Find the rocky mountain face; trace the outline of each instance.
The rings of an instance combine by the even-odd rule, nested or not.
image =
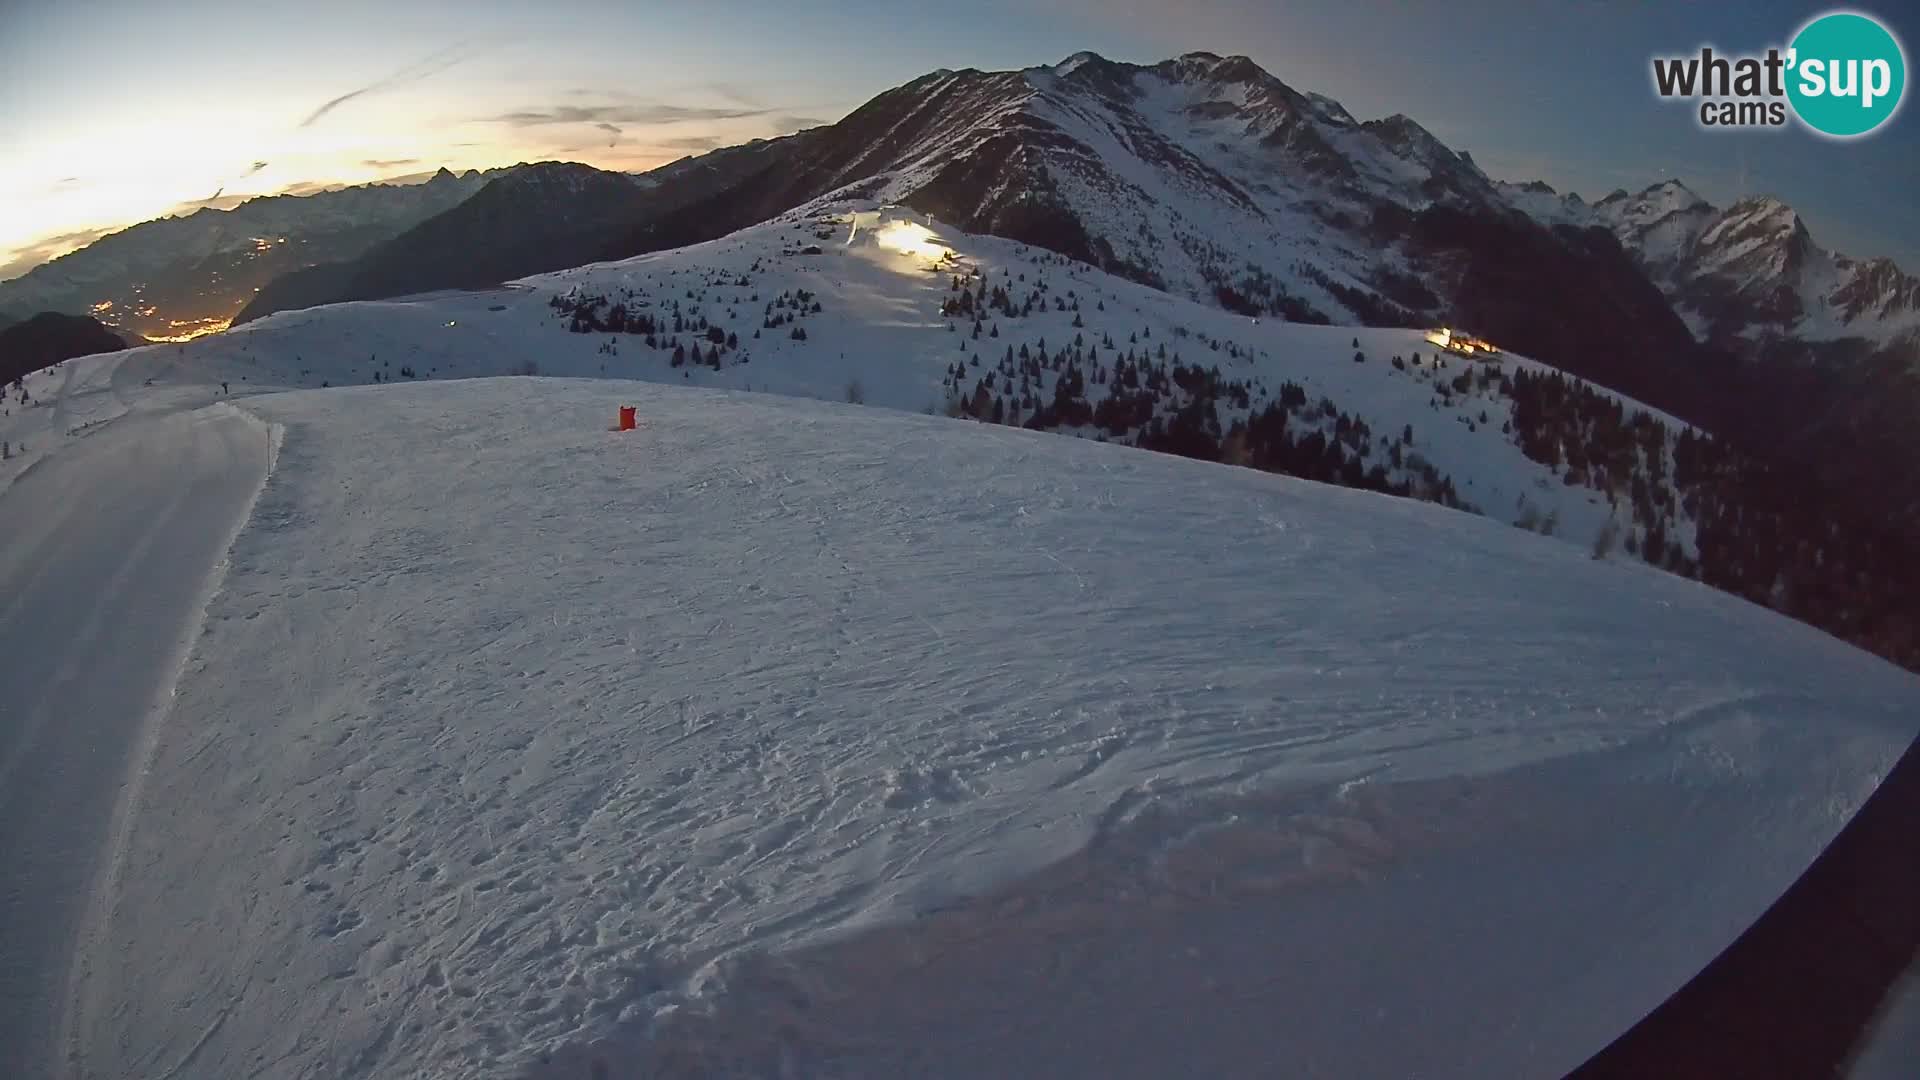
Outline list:
[[[303,196],[286,195],[253,199],[230,210],[207,208],[130,227],[0,285],[0,309],[18,314],[45,310],[93,314],[110,327],[157,339],[179,338],[223,326],[269,281],[305,267],[354,257],[383,240],[456,206],[484,186],[491,174],[472,172],[460,177],[444,170],[424,184],[374,184]]]
[[[1857,260],[1818,246],[1794,208],[1771,196],[1746,197],[1725,208],[1716,207],[1677,180],[1668,180],[1633,195],[1620,190],[1589,206],[1576,195],[1559,196],[1544,184],[1500,186],[1513,205],[1546,223],[1604,227],[1615,235],[1701,339],[1746,356],[1757,356],[1784,343],[1816,344],[1854,338],[1876,349],[1889,348],[1920,355],[1920,279],[1903,272],[1889,259]]]

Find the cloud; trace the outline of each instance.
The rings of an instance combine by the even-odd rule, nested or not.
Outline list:
[[[400,159],[365,159],[360,162],[362,166],[373,169],[382,170],[418,164],[421,159],[413,158],[402,158]]]
[[[603,122],[593,125],[599,129],[605,131],[609,134],[609,140],[607,145],[610,147],[616,144],[622,133],[622,129],[614,124]]]
[[[256,161],[251,166],[243,175],[243,177],[249,177],[263,170],[268,167],[269,162],[265,161]]]
[[[710,151],[726,144],[729,140],[716,135],[693,135],[672,137],[649,141],[647,146],[661,150],[691,153],[700,153]]]
[[[770,124],[779,131],[788,132],[831,124],[833,121],[815,117],[791,114],[774,114],[769,117]]]
[[[770,115],[774,110],[756,107],[697,107],[635,102],[614,104],[582,105],[559,104],[540,108],[528,108],[486,118],[493,122],[521,128],[573,124],[613,125],[622,127],[630,125],[659,125],[683,122],[737,120]]]
[[[303,128],[311,126],[337,107],[359,97],[393,90],[422,80],[444,71],[470,58],[472,49],[465,43],[456,43],[430,55],[422,60],[402,68],[388,76],[350,91],[324,103],[296,126]]]
[[[702,81],[675,85],[659,89],[659,93],[671,96],[692,92],[699,92],[723,99],[735,105],[751,109],[762,109],[767,106],[763,99],[741,88],[738,84],[718,81]],[[608,87],[574,87],[561,92],[571,98],[607,99],[631,96],[617,90],[609,91]]]
[[[56,234],[38,239],[22,247],[0,253],[0,281],[10,280],[23,274],[40,265],[85,246],[105,236],[121,230],[121,226],[77,230]]]
[[[762,107],[762,102],[754,96],[741,89],[735,84],[716,81],[704,84],[702,88],[738,105],[756,108]]]

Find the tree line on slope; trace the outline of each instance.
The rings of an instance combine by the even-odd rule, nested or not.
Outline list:
[[[1129,333],[1123,346],[1107,332],[1090,341],[1080,314],[1082,299],[1070,291],[1054,294],[1041,278],[1018,299],[1004,284],[989,287],[977,271],[953,278],[940,312],[951,319],[972,321],[961,344],[962,358],[949,365],[943,378],[949,414],[1037,430],[1076,434],[1201,460],[1216,461],[1469,509],[1453,483],[1414,450],[1412,428],[1378,438],[1364,420],[1348,414],[1327,397],[1310,402],[1304,388],[1289,381],[1271,393],[1260,378],[1228,378],[1219,367],[1187,363],[1179,351],[1153,339],[1150,325]],[[997,316],[1016,319],[1049,309],[1073,315],[1074,339],[1050,348],[1043,336],[1033,343],[1004,344],[990,367],[973,343],[1001,338]],[[1237,359],[1241,347],[1200,334],[1200,344]]]
[[[1688,425],[1674,436],[1666,424],[1641,411],[1627,412],[1617,398],[1558,372],[1540,376],[1518,371],[1508,382],[1516,442],[1529,457],[1562,472],[1568,483],[1583,483],[1629,502],[1643,530],[1629,535],[1629,547],[1647,561],[1804,621],[1904,666],[1920,670],[1920,596],[1911,569],[1911,550],[1896,532],[1857,512],[1847,498],[1821,493],[1810,479],[1726,440],[1707,437]],[[1674,540],[1680,510],[1692,523],[1697,558],[1689,558]]]
[[[1436,407],[1478,390],[1511,400],[1503,431],[1528,458],[1548,467],[1564,484],[1601,492],[1618,513],[1594,540],[1597,557],[1619,542],[1632,557],[1783,612],[1910,668],[1920,668],[1920,590],[1914,589],[1907,546],[1893,532],[1853,512],[1844,499],[1815,495],[1807,481],[1724,440],[1707,438],[1688,425],[1676,434],[1668,424],[1574,377],[1471,364],[1449,379],[1434,375]],[[1128,349],[1106,361],[1077,334],[1070,346],[1005,346],[999,361],[983,374],[978,354],[949,368],[946,379],[957,415],[1044,430],[1078,433],[1156,450],[1466,508],[1452,482],[1413,452],[1410,429],[1378,456],[1365,424],[1324,399],[1309,406],[1303,389],[1289,382],[1269,397],[1263,387],[1185,362],[1161,343],[1152,354]],[[982,310],[1018,318],[1046,305],[1040,290],[1017,302],[1000,287],[955,279],[942,313],[974,320],[972,338],[980,336]],[[1078,311],[1078,298],[1054,297],[1054,309]],[[1434,373],[1445,363],[1423,365],[1415,353],[1412,369]],[[1222,408],[1241,413],[1222,428]],[[1088,401],[1088,384],[1101,388],[1097,401]]]
[[[610,336],[600,347],[601,354],[618,356],[618,334],[638,337],[647,349],[669,353],[671,367],[679,368],[692,363],[720,370],[729,355],[741,364],[752,361],[738,332],[709,319],[701,306],[714,286],[751,291],[750,279],[745,275],[728,275],[708,280],[699,290],[689,287],[684,298],[668,297],[656,304],[644,292],[626,286],[610,296],[577,289],[550,298],[549,305],[572,333]],[[817,295],[806,289],[786,290],[763,302],[757,290],[720,297],[725,321],[742,324],[739,308],[746,305],[762,304],[761,326],[750,330],[748,341],[761,339],[763,331],[783,331],[788,340],[805,341],[808,335],[800,320],[824,311]],[[716,310],[715,320],[724,317]]]

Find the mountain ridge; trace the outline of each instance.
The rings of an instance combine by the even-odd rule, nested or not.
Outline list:
[[[1631,194],[1621,189],[1592,205],[1526,184],[1501,184],[1517,207],[1548,224],[1598,225],[1616,234],[1702,340],[1749,352],[1786,340],[1827,341],[1856,337],[1881,347],[1920,352],[1920,278],[1905,272],[1890,258],[1857,259],[1819,246],[1795,208],[1776,196],[1762,193],[1742,196],[1722,209],[1676,179],[1668,179]]]
[[[1331,98],[1295,90],[1245,57],[1194,52],[1150,65],[1126,64],[1085,51],[1057,64],[1008,71],[938,70],[880,93],[833,125],[675,163],[680,176],[653,177],[624,228],[609,228],[600,247],[571,236],[564,245],[575,262],[608,260],[708,240],[833,192],[903,203],[974,231],[1031,242],[1143,283],[1245,313],[1357,325],[1406,325],[1457,320],[1456,299],[1472,294],[1480,330],[1612,385],[1634,379],[1589,333],[1563,333],[1524,317],[1523,305],[1489,303],[1500,275],[1469,250],[1472,231],[1530,234],[1529,246],[1605,281],[1597,315],[1645,355],[1691,348],[1691,337],[1663,303],[1648,305],[1620,275],[1632,269],[1583,240],[1569,245],[1512,208],[1484,172],[1405,115],[1362,123]],[[469,286],[466,265],[486,257],[491,228],[512,234],[515,226],[485,222],[476,205],[454,208],[442,230],[451,245],[426,259],[430,273],[405,272],[415,257],[391,242],[334,274],[334,289],[289,302],[269,289],[241,316],[252,319],[280,307]],[[687,176],[709,159],[721,164],[695,182]],[[1706,387],[1691,387],[1681,398],[1706,400]],[[527,259],[522,273],[553,268]],[[1419,230],[1419,216],[1445,210]]]
[[[472,172],[459,177],[444,168],[425,183],[412,184],[375,183],[302,195],[284,194],[255,197],[229,209],[205,207],[128,226],[0,284],[0,309],[17,313],[47,310],[91,313],[110,326],[163,340],[223,327],[258,288],[286,272],[356,256],[375,243],[458,204],[484,184],[490,173]]]

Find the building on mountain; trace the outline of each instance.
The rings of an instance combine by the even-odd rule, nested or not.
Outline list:
[[[1448,327],[1441,327],[1426,334],[1426,340],[1448,351],[1468,357],[1489,360],[1496,359],[1502,355],[1499,349],[1487,341]]]
[[[933,230],[931,217],[903,206],[887,204],[872,210],[854,211],[851,216],[847,246],[851,246],[864,236],[868,242],[899,254],[920,257],[937,266],[955,254]]]

